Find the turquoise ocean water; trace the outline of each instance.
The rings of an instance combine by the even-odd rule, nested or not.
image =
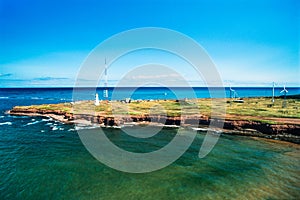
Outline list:
[[[296,145],[277,143],[245,137],[222,135],[212,152],[206,157],[202,159],[198,158],[198,153],[204,137],[204,133],[198,132],[194,142],[181,158],[166,168],[154,172],[143,174],[132,174],[117,171],[106,166],[90,155],[81,142],[77,133],[72,125],[67,125],[47,118],[14,116],[6,115],[5,111],[16,105],[26,105],[64,102],[72,100],[71,89],[0,89],[0,199],[299,199],[300,193],[300,147]],[[134,152],[149,152],[160,148],[168,143],[175,136],[177,129],[165,128],[159,134],[152,138],[146,139],[140,139],[129,136],[119,129],[105,129],[106,134],[112,142],[126,150]],[[154,97],[158,93],[164,94],[166,90],[145,89],[148,91],[138,91],[136,98]],[[269,96],[269,89],[248,89],[248,96],[255,94],[261,96]],[[205,89],[198,89],[198,97],[206,97]],[[290,93],[299,93],[299,88],[289,89]],[[238,92],[241,94],[247,94],[245,87]]]

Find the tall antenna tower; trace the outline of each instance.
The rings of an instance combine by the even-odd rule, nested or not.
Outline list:
[[[105,79],[104,86],[103,94],[104,100],[105,98],[108,102],[108,81],[107,70],[108,66],[107,68],[106,57],[105,59],[105,66],[104,81]]]

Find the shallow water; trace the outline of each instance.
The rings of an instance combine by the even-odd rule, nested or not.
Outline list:
[[[194,142],[185,154],[173,164],[161,170],[145,174],[132,174],[116,171],[102,164],[89,154],[82,144],[77,133],[71,125],[64,125],[54,121],[48,121],[39,117],[34,118],[37,123],[33,123],[32,118],[16,117],[11,117],[12,125],[1,125],[0,154],[1,163],[0,168],[1,183],[0,188],[0,199],[118,199],[227,199],[286,199],[295,198],[300,195],[299,180],[300,169],[299,158],[300,152],[299,147],[292,145],[280,144],[236,136],[222,136],[211,153],[203,159],[198,159],[198,154],[204,135],[199,132]],[[176,133],[176,129],[166,128],[153,139],[139,139],[128,136],[118,129],[106,129],[106,133],[112,142],[125,149],[137,152],[152,151],[163,146],[171,140]]]

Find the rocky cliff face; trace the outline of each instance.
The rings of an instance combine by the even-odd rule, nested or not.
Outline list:
[[[8,110],[8,114],[15,115],[34,116],[42,116],[51,117],[57,120],[61,121],[65,123],[73,123],[74,118],[72,114],[59,110],[42,110],[31,108],[22,108],[16,107],[9,111]]]
[[[140,123],[138,122],[149,123],[158,123],[166,125],[178,125],[188,126],[192,125],[208,127],[211,121],[212,120],[205,116],[190,116],[182,117],[150,116],[127,116],[121,115],[112,117],[110,116],[106,116],[96,115],[98,116],[84,114],[76,115],[71,114],[60,110],[43,110],[28,108],[28,109],[17,107],[9,111],[9,114],[14,115],[41,116],[51,117],[57,120],[61,121],[65,123],[76,123],[76,120],[84,120],[92,123],[99,124],[106,126],[119,126],[129,122],[133,122]],[[296,124],[271,124],[265,123],[249,120],[234,120],[226,119],[223,126],[225,134],[230,134],[263,137],[275,139],[279,139],[291,142],[300,144],[300,125]]]

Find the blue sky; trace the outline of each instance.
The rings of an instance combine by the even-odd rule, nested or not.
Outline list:
[[[83,61],[90,51],[101,42],[111,36],[125,30],[142,27],[162,27],[172,29],[187,35],[197,41],[208,53],[214,62],[225,84],[240,86],[269,86],[273,80],[279,85],[300,86],[299,51],[299,4],[297,0],[233,1],[167,0],[160,1],[156,0],[141,1],[135,0],[86,1],[48,0],[43,1],[33,0],[0,0],[0,87],[24,87],[73,86],[78,71]],[[184,70],[184,63],[177,61],[171,56],[153,52],[143,52],[122,60],[111,69],[109,79],[112,86],[126,72],[135,60],[152,60],[159,56],[180,72]],[[196,86],[201,86],[197,78],[186,73],[185,77],[190,79]]]

